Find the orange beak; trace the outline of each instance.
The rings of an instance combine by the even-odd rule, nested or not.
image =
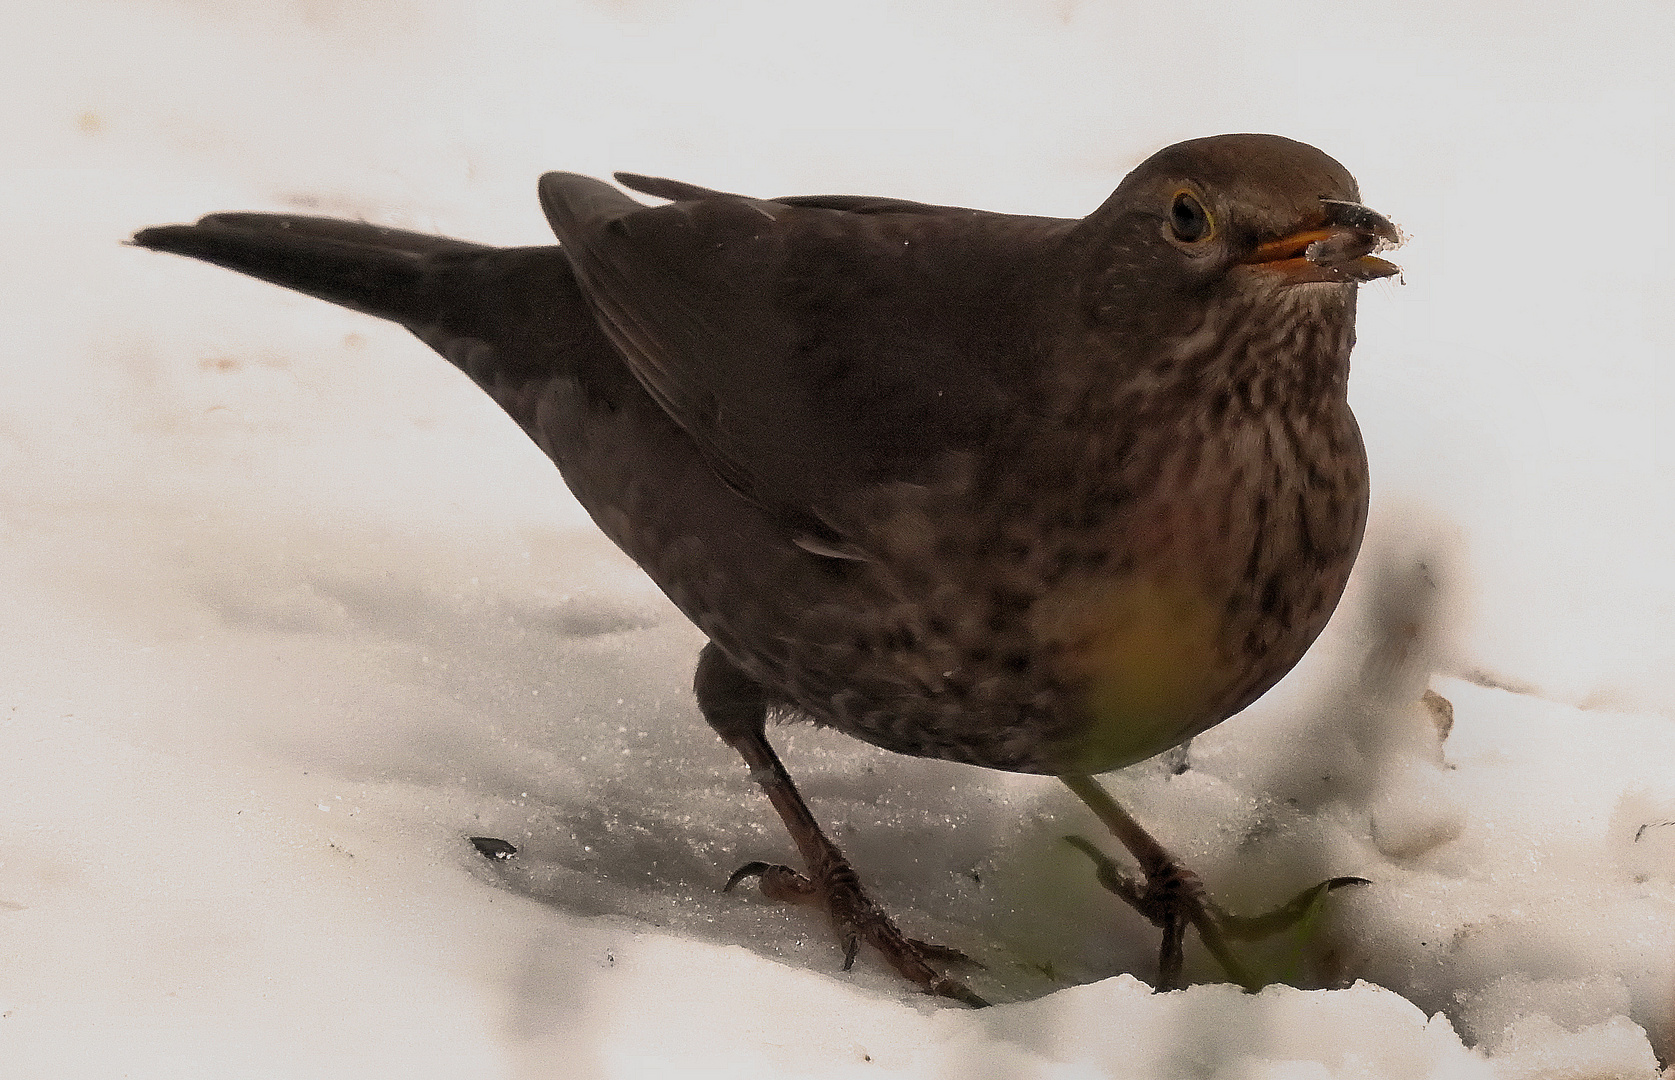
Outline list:
[[[1371,253],[1399,245],[1404,237],[1391,221],[1361,204],[1322,199],[1323,220],[1292,233],[1260,244],[1241,262],[1282,275],[1287,285],[1314,282],[1358,283],[1395,275],[1401,268]]]

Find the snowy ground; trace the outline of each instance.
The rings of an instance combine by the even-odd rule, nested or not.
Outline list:
[[[1675,1056],[1675,467],[1670,188],[1675,181],[1674,17],[1666,4],[1345,6],[1025,3],[700,4],[681,0],[451,5],[422,0],[241,5],[213,0],[76,1],[8,10],[0,353],[0,1077],[540,1077],[593,1076],[1652,1077]],[[896,757],[805,727],[776,736],[810,800],[908,931],[964,948],[987,964],[970,981],[1002,1006],[978,1013],[915,996],[867,956],[847,976],[821,922],[718,887],[740,861],[791,855],[772,812],[696,714],[687,686],[699,636],[588,523],[544,460],[465,380],[402,332],[222,272],[119,245],[134,229],[216,210],[306,208],[506,244],[543,240],[533,181],[544,168],[659,173],[748,192],[858,191],[1055,215],[1086,213],[1148,152],[1180,138],[1243,129],[1314,141],[1357,173],[1368,201],[1409,230],[1405,282],[1364,289],[1353,395],[1375,465],[1375,521],[1351,597],[1314,654],[1266,700],[1195,742],[1186,774],[1142,764],[1110,782],[1232,907],[1253,911],[1331,873],[1373,880],[1334,896],[1308,942],[1278,945],[1262,962],[1297,984],[1249,997],[1223,985],[1149,996],[1153,933],[1101,892],[1063,834],[1099,831],[1054,783]],[[516,860],[491,864],[465,840],[478,834],[519,844]]]

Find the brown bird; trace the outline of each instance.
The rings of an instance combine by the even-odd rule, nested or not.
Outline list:
[[[1181,142],[1144,161],[1088,218],[1062,221],[851,195],[757,199],[623,173],[620,184],[669,202],[647,207],[600,180],[557,172],[541,177],[539,197],[559,246],[502,249],[319,217],[231,213],[139,232],[134,243],[209,261],[404,325],[488,391],[549,456],[595,521],[708,637],[694,679],[702,715],[744,758],[798,845],[804,870],[752,862],[728,884],[756,875],[768,896],[824,905],[851,961],[864,941],[924,990],[977,1004],[982,1000],[935,965],[959,955],[906,937],[868,895],[845,857],[823,833],[763,733],[770,712],[804,717],[892,751],[1062,778],[1136,856],[1142,883],[1101,867],[1105,884],[1164,928],[1159,987],[1177,983],[1188,922],[1237,980],[1248,982],[1222,940],[1242,927],[1090,777],[1159,754],[1243,709],[1291,669],[1328,621],[1361,543],[1369,489],[1365,453],[1346,395],[1358,284],[1397,272],[1372,252],[1400,241],[1395,226],[1362,204],[1352,175],[1317,148],[1275,136],[1243,134]]]

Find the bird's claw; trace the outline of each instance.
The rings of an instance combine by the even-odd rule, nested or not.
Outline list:
[[[723,891],[730,891],[748,878],[757,878],[763,895],[778,902],[822,905],[827,909],[844,952],[843,971],[851,970],[863,941],[880,951],[890,965],[929,994],[949,998],[979,1008],[989,1004],[960,982],[936,971],[929,962],[976,963],[958,950],[906,937],[862,889],[846,863],[830,867],[819,882],[787,866],[756,861],[740,866],[729,878]]]
[[[1281,906],[1257,916],[1235,916],[1211,902],[1196,874],[1172,861],[1147,870],[1142,884],[1129,877],[1103,852],[1081,836],[1067,836],[1063,839],[1088,856],[1094,862],[1098,882],[1162,930],[1157,989],[1161,992],[1179,988],[1184,959],[1182,949],[1187,924],[1197,928],[1202,942],[1231,980],[1254,993],[1262,985],[1229,950],[1226,939],[1251,942],[1277,935],[1312,917],[1325,895],[1342,887],[1371,883],[1360,877],[1336,877],[1307,888]]]
[[[1309,917],[1324,896],[1342,887],[1372,884],[1368,879],[1345,875],[1326,880],[1303,890],[1286,903],[1266,913],[1255,916],[1237,916],[1215,908],[1216,918],[1225,936],[1240,941],[1258,941],[1289,929]]]
[[[774,865],[761,861],[752,861],[741,866],[732,873],[723,887],[723,892],[729,892],[746,879],[753,877],[760,877],[768,871],[775,868]]]
[[[951,964],[970,965],[986,971],[986,965],[960,950],[914,938],[907,938],[908,942],[926,959]]]
[[[822,901],[817,888],[806,876],[787,866],[759,861],[753,861],[742,866],[731,875],[723,888],[723,892],[729,892],[742,882],[753,877],[758,879],[760,891],[767,897],[778,902],[801,904],[815,904]]]

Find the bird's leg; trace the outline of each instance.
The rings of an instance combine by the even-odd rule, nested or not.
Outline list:
[[[788,867],[759,862],[748,863],[733,874],[725,887],[729,890],[747,877],[758,877],[763,893],[774,900],[824,905],[845,951],[844,969],[849,970],[863,941],[879,950],[898,972],[931,994],[951,998],[979,1007],[988,1004],[963,984],[936,971],[927,960],[961,959],[959,953],[907,938],[862,887],[847,859],[821,830],[779,758],[765,738],[766,700],[761,687],[733,665],[713,644],[707,644],[700,656],[695,679],[695,692],[703,715],[724,741],[739,752],[785,824],[806,865],[806,876]]]
[[[1121,877],[1109,863],[1100,866],[1102,883],[1163,930],[1157,987],[1160,992],[1178,988],[1183,961],[1182,944],[1187,923],[1197,927],[1201,940],[1234,982],[1251,989],[1252,980],[1226,946],[1198,876],[1183,866],[1090,776],[1068,773],[1059,778],[1094,812],[1138,862],[1145,882],[1142,886]]]
[[[1157,987],[1159,992],[1180,988],[1183,964],[1182,945],[1187,924],[1196,928],[1203,943],[1231,980],[1253,992],[1261,986],[1235,957],[1226,942],[1231,937],[1250,941],[1277,933],[1303,920],[1323,894],[1347,885],[1367,883],[1364,878],[1335,877],[1306,890],[1274,911],[1255,917],[1234,917],[1210,902],[1197,875],[1184,867],[1089,775],[1065,774],[1059,778],[1092,810],[1139,863],[1143,884],[1125,878],[1103,854],[1078,836],[1065,838],[1094,859],[1102,884],[1163,930]]]

